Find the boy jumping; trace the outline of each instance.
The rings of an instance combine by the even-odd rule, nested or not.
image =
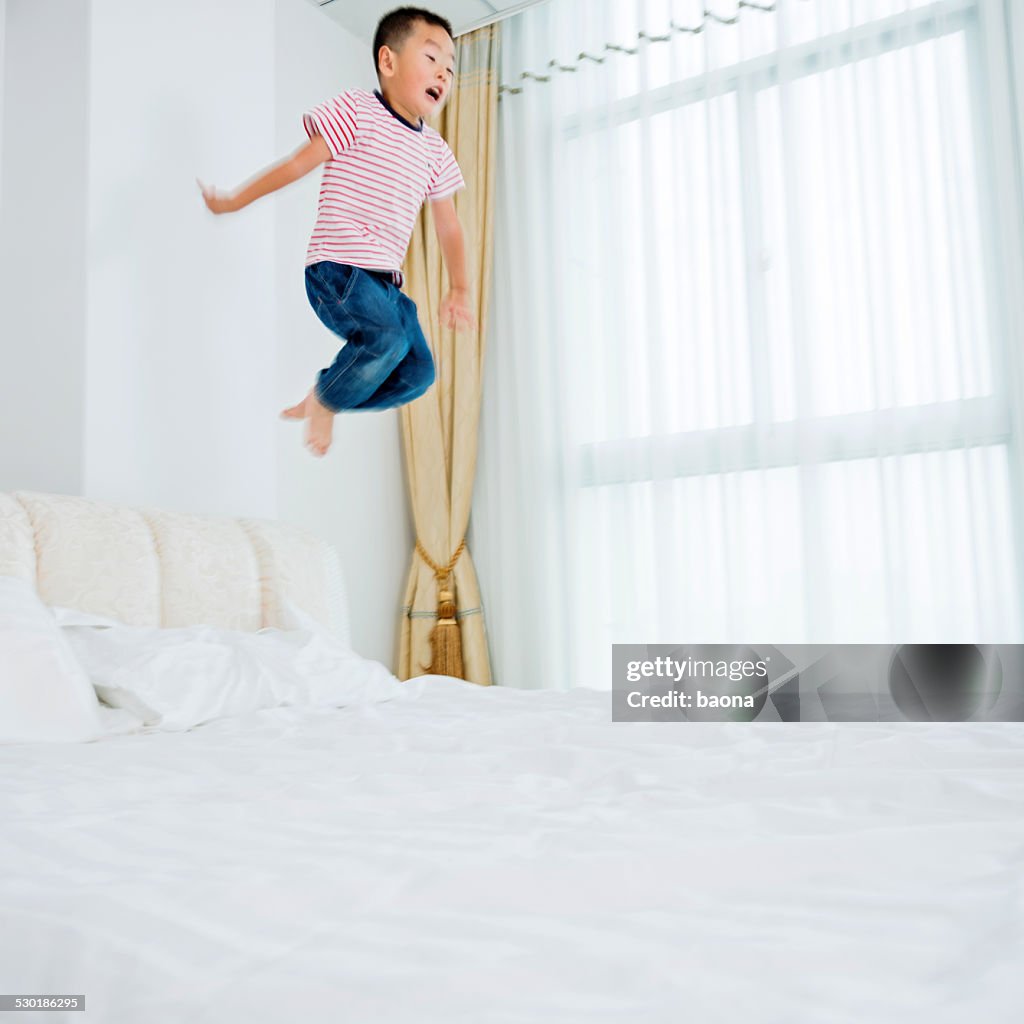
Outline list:
[[[345,342],[331,366],[320,371],[306,399],[282,412],[282,417],[306,421],[305,444],[314,455],[323,456],[331,444],[334,414],[344,410],[376,410],[397,407],[422,395],[436,378],[432,356],[420,327],[415,304],[401,292],[401,267],[421,205],[428,198],[451,285],[440,306],[440,323],[449,328],[476,326],[469,305],[464,238],[452,196],[465,182],[447,143],[423,119],[438,113],[453,86],[455,49],[450,22],[421,8],[402,7],[386,15],[377,26],[374,43],[379,91],[346,91],[302,115],[309,141],[292,155],[227,197],[199,182],[207,207],[215,214],[237,211],[260,197],[298,179],[325,162],[316,220],[306,254],[305,281],[307,296],[320,321]]]

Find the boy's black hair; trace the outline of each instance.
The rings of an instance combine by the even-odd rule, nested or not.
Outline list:
[[[430,11],[415,7],[401,7],[390,12],[383,17],[378,24],[374,38],[373,49],[374,64],[379,73],[379,55],[381,47],[386,46],[397,51],[412,32],[417,21],[444,29],[450,37],[454,38],[452,27],[448,20]]]

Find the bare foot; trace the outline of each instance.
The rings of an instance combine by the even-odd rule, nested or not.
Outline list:
[[[326,454],[331,444],[335,413],[323,406],[311,391],[305,401],[305,442],[307,447],[313,454],[321,457]]]
[[[322,457],[329,450],[332,440],[334,413],[321,404],[312,389],[303,401],[280,412],[282,418],[296,420],[301,419],[306,422],[305,441],[306,447],[315,455]]]

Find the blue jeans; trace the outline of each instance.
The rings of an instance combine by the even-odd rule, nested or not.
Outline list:
[[[419,324],[416,306],[390,279],[390,274],[322,260],[305,268],[305,286],[311,306],[325,326],[346,342],[330,367],[320,370],[314,388],[317,399],[333,412],[381,410],[406,404],[426,392],[436,378],[433,358]]]

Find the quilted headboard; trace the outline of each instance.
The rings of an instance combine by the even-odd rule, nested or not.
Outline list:
[[[195,625],[249,631],[286,624],[281,611],[281,596],[287,596],[349,644],[350,640],[344,588],[336,552],[326,541],[296,527],[268,520],[218,518],[112,504],[74,496],[19,492],[0,495],[0,575],[11,575],[32,582],[44,603],[112,617],[131,625],[169,627]]]

